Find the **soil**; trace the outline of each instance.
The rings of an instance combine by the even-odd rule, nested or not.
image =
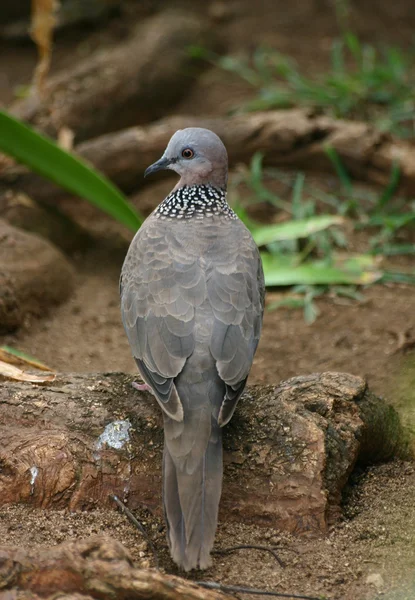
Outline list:
[[[238,550],[231,553],[214,553],[212,567],[204,572],[192,572],[188,577],[197,580],[219,581],[224,584],[235,585],[336,600],[371,600],[380,596],[388,600],[413,600],[415,589],[415,508],[413,500],[415,493],[415,470],[413,464],[394,462],[354,474],[345,496],[344,518],[325,538],[313,539],[298,538],[274,530],[239,524],[220,523],[215,544],[217,550],[243,545],[275,547],[279,557],[286,564],[283,569],[271,554],[253,549]],[[97,510],[91,512],[43,511],[20,505],[0,508],[0,539],[2,544],[36,547],[54,545],[69,539],[85,538],[89,535],[100,533],[111,536],[120,541],[129,549],[138,566],[154,566],[154,560],[147,543],[139,532],[120,513]],[[177,574],[177,570],[172,563],[166,545],[164,523],[144,510],[136,513],[156,547],[161,568],[168,572]],[[248,599],[255,596],[243,595]]]
[[[225,523],[220,524],[215,547],[222,548],[242,544],[278,545],[278,551],[287,566],[282,570],[271,555],[252,550],[245,550],[214,557],[214,567],[196,578],[342,600],[367,600],[380,596],[392,600],[414,599],[415,593],[415,468],[411,463],[394,462],[355,473],[345,494],[343,518],[324,539],[295,538],[273,530]],[[275,384],[290,376],[330,370],[345,371],[366,377],[373,391],[388,398],[400,411],[407,424],[414,428],[415,380],[414,356],[411,345],[415,337],[415,296],[413,287],[396,284],[370,287],[364,291],[364,301],[328,298],[316,300],[321,314],[312,326],[305,323],[301,312],[284,309],[266,312],[262,338],[249,381]],[[76,271],[76,288],[70,300],[39,319],[29,318],[16,334],[3,337],[0,341],[25,351],[57,370],[74,372],[115,371],[136,372],[119,315],[118,278],[126,246],[107,231],[104,218],[102,227],[96,226],[95,245],[87,251],[70,256]],[[227,29],[231,50],[242,52],[254,48],[258,42],[272,45],[294,57],[304,67],[317,71],[326,68],[332,38],[338,34],[338,24],[328,9],[333,3],[325,0],[298,0],[282,7],[273,0],[263,0],[261,12],[249,1],[229,3],[230,14],[219,18],[218,27]],[[140,535],[116,510],[75,513],[33,510],[25,505],[0,508],[0,543],[36,547],[101,532],[111,535],[125,544],[140,565],[152,564],[152,559]],[[412,39],[415,17],[411,0],[390,3],[367,0],[353,3],[352,17],[364,39],[408,45]],[[175,111],[185,114],[223,113],[252,92],[247,86],[212,69],[206,72]],[[34,49],[29,45],[11,45],[2,41],[1,46],[0,102],[10,103],[16,84],[27,84],[35,61]],[[79,35],[73,31],[58,36],[53,66],[57,70],[66,66],[73,49],[83,52],[109,39],[122,38],[128,26],[121,16],[112,21],[105,35],[93,30],[79,45]],[[157,545],[163,568],[176,573],[166,550],[164,524],[152,515],[144,512],[138,515]],[[170,186],[165,181],[140,193],[140,205],[147,212]],[[269,294],[269,300],[276,299],[274,292]]]

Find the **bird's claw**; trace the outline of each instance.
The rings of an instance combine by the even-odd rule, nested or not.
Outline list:
[[[137,390],[140,391],[145,391],[149,392],[154,395],[153,389],[147,384],[146,383],[142,384],[140,384],[137,382],[133,381],[132,383],[132,387]]]

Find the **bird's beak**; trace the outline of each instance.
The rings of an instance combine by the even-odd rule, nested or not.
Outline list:
[[[164,157],[163,157],[151,165],[146,169],[144,173],[144,177],[146,177],[151,174],[160,170],[164,169],[168,169],[172,161],[171,160]]]

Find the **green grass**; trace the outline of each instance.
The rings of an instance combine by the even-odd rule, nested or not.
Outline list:
[[[415,253],[414,245],[400,235],[415,226],[415,203],[395,197],[399,178],[399,167],[393,166],[388,186],[379,194],[355,187],[335,150],[327,146],[326,150],[341,184],[335,195],[309,185],[303,173],[298,173],[293,177],[276,169],[264,169],[262,153],[254,154],[249,168],[242,169],[231,181],[230,198],[236,212],[249,228],[261,251],[266,283],[270,287],[291,287],[293,292],[277,305],[303,308],[306,321],[311,322],[319,315],[315,299],[327,293],[360,299],[358,288],[377,282],[415,283],[415,271],[397,271],[381,268],[379,261],[382,257]],[[125,225],[136,231],[143,221],[125,197],[112,183],[73,154],[64,151],[53,142],[9,115],[0,111],[0,150],[37,172],[97,206]],[[364,229],[369,231],[367,248],[358,254],[350,252],[346,229],[351,225],[355,230]],[[249,215],[249,207],[256,203],[262,203],[282,217],[279,222],[260,224]],[[289,192],[283,197],[273,192],[267,182],[281,182]],[[242,202],[238,195],[238,188],[242,183],[248,190],[248,201]]]
[[[227,56],[221,57],[205,52],[204,56],[224,69],[241,77],[257,90],[257,97],[238,110],[251,111],[285,108],[296,106],[312,107],[338,118],[356,119],[370,122],[383,131],[389,131],[407,139],[415,134],[414,116],[415,112],[415,72],[414,65],[415,49],[407,54],[395,47],[386,47],[379,49],[370,44],[362,43],[354,33],[345,32],[341,39],[335,41],[332,46],[330,67],[326,73],[313,77],[303,74],[293,59],[268,48],[258,48],[249,59]]]
[[[292,288],[285,297],[269,305],[269,309],[284,307],[303,309],[306,322],[312,323],[320,313],[314,300],[325,295],[346,297],[359,301],[362,297],[360,290],[376,282],[393,282],[415,284],[415,270],[396,270],[382,265],[387,257],[415,254],[415,244],[411,242],[415,228],[415,202],[395,196],[399,179],[399,170],[395,165],[392,169],[389,183],[378,193],[361,186],[355,186],[334,149],[326,148],[339,182],[335,193],[329,193],[314,185],[309,185],[303,173],[292,175],[277,169],[262,167],[262,154],[258,153],[252,158],[250,167],[242,168],[231,181],[230,196],[234,209],[249,228],[261,249],[267,287],[281,286]],[[260,204],[267,211],[276,213],[280,222],[263,224],[256,221],[249,214],[254,204]],[[350,237],[364,229],[365,248],[357,254],[350,250]],[[275,182],[284,194],[275,194]],[[241,185],[245,188],[244,201],[240,197]]]
[[[79,157],[62,149],[54,142],[45,136],[40,134],[6,112],[0,111],[0,150],[41,175],[56,183],[70,192],[87,200],[114,218],[134,231],[141,227],[142,219],[125,197],[110,181],[91,167]]]

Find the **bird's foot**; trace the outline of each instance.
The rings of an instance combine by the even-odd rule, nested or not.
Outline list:
[[[140,384],[134,381],[133,383],[132,381],[132,387],[137,390],[140,391],[145,391],[149,392],[154,395],[153,389],[147,384],[146,383],[142,384]]]

